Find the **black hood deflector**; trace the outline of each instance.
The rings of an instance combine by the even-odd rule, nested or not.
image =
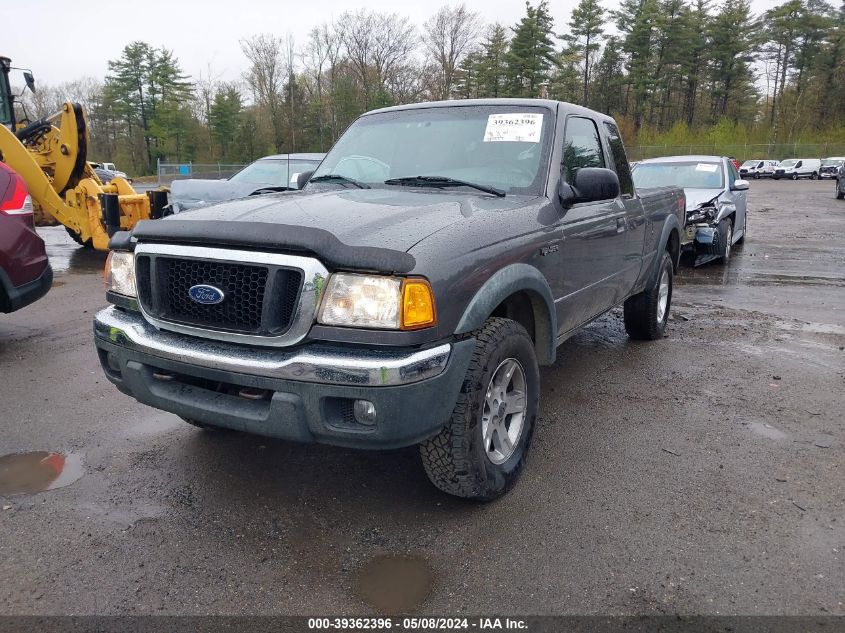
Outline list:
[[[397,250],[366,246],[350,246],[342,242],[332,233],[321,228],[259,222],[179,220],[178,219],[140,221],[131,232],[132,238],[143,241],[188,244],[211,246],[227,246],[280,251],[298,251],[314,254],[327,268],[394,273],[409,273],[416,264],[415,258],[408,253]],[[118,232],[114,237],[112,244],[125,241]]]

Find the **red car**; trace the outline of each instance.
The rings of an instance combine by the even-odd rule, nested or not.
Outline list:
[[[0,161],[0,312],[13,312],[35,301],[45,295],[52,285],[53,273],[47,257],[44,242],[35,231],[30,198],[23,179],[8,166]]]

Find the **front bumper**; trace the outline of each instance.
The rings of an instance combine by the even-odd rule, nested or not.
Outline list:
[[[312,343],[291,349],[261,348],[210,340],[158,330],[138,314],[111,306],[97,314],[94,321],[95,343],[105,374],[120,390],[143,403],[207,424],[296,441],[317,442],[360,448],[393,448],[415,444],[436,434],[450,416],[461,387],[475,343],[474,338],[457,341],[424,350],[375,351],[358,347]],[[371,424],[358,423],[352,412],[355,399],[373,402],[377,416]],[[249,398],[240,394],[249,388]]]

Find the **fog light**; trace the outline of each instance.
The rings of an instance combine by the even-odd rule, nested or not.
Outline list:
[[[106,357],[108,367],[114,372],[119,373],[121,372],[121,368],[120,363],[118,357],[114,354],[109,352]]]
[[[355,400],[353,407],[353,413],[357,422],[364,425],[374,425],[376,421],[376,410],[375,406],[372,402],[364,400]]]

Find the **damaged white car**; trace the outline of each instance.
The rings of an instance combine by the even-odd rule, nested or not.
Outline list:
[[[633,178],[637,189],[647,189],[671,186],[684,187],[686,198],[686,223],[683,249],[695,266],[715,260],[725,265],[729,260],[733,245],[743,243],[747,234],[747,197],[749,185],[740,175],[732,161],[728,157],[710,156],[672,156],[645,160],[637,164],[633,171]]]

